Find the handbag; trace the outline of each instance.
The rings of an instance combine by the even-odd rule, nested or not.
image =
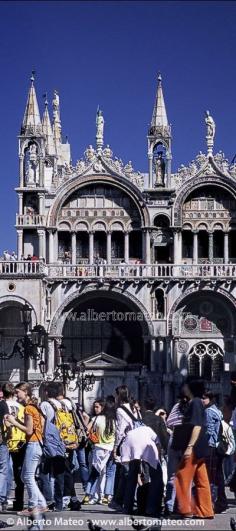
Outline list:
[[[94,420],[90,430],[88,436],[89,441],[93,444],[97,444],[99,441],[99,437],[97,433],[95,428],[96,418]]]

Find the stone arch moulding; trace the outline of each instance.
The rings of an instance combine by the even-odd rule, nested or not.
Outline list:
[[[32,137],[28,137],[21,145],[21,147],[20,156],[24,156],[25,150],[29,145],[30,144],[34,143],[37,145],[38,149],[38,153],[39,157],[44,155],[44,154],[41,148],[41,144],[37,138]]]
[[[187,181],[182,188],[179,194],[177,195],[174,206],[174,226],[181,226],[182,222],[182,207],[184,202],[188,195],[196,189],[208,185],[214,185],[222,188],[233,195],[234,199],[236,199],[236,183],[232,179],[225,176],[223,181],[222,177],[215,175],[210,176],[200,176]]]
[[[165,212],[161,212],[161,211],[153,215],[152,224],[154,226],[155,219],[161,216],[166,217],[169,223],[169,228],[171,224],[171,216]]]
[[[123,294],[122,289],[117,288],[113,288],[112,294],[109,289],[109,286],[97,289],[95,285],[91,286],[87,286],[82,293],[77,291],[66,298],[55,312],[48,330],[49,335],[52,336],[61,337],[65,321],[71,310],[74,302],[79,299],[84,299],[86,295],[90,298],[99,294],[104,297],[106,296],[112,298],[113,294],[129,306],[135,310],[139,310],[144,316],[143,320],[139,321],[145,332],[145,336],[153,337],[154,333],[154,327],[149,313],[140,301],[132,294]]]
[[[9,296],[4,296],[0,297],[0,310],[5,307],[9,306],[12,304],[15,306],[19,306],[19,305],[23,306],[27,303],[32,309],[32,323],[33,327],[37,322],[37,314],[35,308],[32,303],[29,302],[29,301],[22,297],[18,296],[11,295]]]
[[[150,226],[150,218],[148,210],[144,203],[142,195],[138,189],[134,189],[134,185],[123,178],[115,179],[115,177],[109,176],[87,175],[80,177],[76,177],[63,185],[62,189],[58,191],[57,196],[50,209],[48,217],[48,227],[55,227],[57,223],[57,216],[64,202],[76,191],[81,188],[90,184],[101,183],[108,184],[120,189],[125,194],[129,195],[134,202],[140,215],[143,226]]]
[[[190,295],[194,294],[198,295],[198,293],[201,293],[208,292],[217,296],[218,294],[224,298],[232,304],[235,310],[236,310],[236,301],[234,297],[229,293],[223,289],[222,288],[218,288],[216,293],[214,288],[210,289],[208,285],[207,289],[196,289],[196,287],[189,288],[189,289],[179,296],[170,309],[167,320],[168,326],[168,331],[171,335],[172,333],[172,328],[173,316],[176,310],[180,303]]]

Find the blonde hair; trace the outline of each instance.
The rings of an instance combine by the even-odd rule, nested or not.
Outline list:
[[[31,401],[32,399],[32,385],[30,383],[26,382],[21,382],[15,386],[15,390],[19,389],[25,392],[27,395],[28,396],[27,401]]]

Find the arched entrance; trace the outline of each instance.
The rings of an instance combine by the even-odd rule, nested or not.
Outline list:
[[[116,358],[124,360],[128,364],[141,364],[149,365],[149,360],[145,351],[144,334],[144,318],[141,312],[130,307],[126,300],[119,300],[114,296],[109,295],[102,293],[97,293],[92,296],[82,297],[75,301],[65,321],[62,332],[63,338],[63,342],[66,348],[66,355],[70,356],[73,355],[78,361],[83,360],[100,352],[105,353]]]

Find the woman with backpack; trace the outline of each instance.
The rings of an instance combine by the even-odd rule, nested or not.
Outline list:
[[[101,485],[105,483],[106,467],[112,452],[114,446],[115,436],[115,420],[116,416],[114,400],[110,400],[107,396],[102,412],[93,419],[88,426],[88,431],[90,434],[90,439],[93,443],[92,452],[92,465],[90,474],[87,485],[86,492],[83,502],[85,504],[93,504],[97,503],[95,496],[96,492],[99,496],[102,503],[103,501],[103,494]]]
[[[23,431],[26,435],[26,441],[27,445],[22,469],[21,478],[26,487],[28,495],[28,508],[17,514],[25,516],[33,516],[37,514],[41,514],[47,511],[46,501],[37,484],[35,474],[41,460],[42,454],[43,424],[43,418],[38,409],[32,401],[32,386],[28,383],[23,382],[16,385],[15,391],[19,402],[25,406],[24,425],[17,421],[13,415],[6,415],[6,420],[10,425],[15,426]]]

